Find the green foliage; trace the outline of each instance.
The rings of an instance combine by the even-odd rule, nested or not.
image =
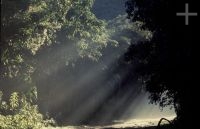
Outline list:
[[[73,49],[64,53],[60,59],[67,60],[64,62],[69,62],[69,60],[75,60],[73,55],[78,55],[75,57],[87,57],[93,60],[98,60],[102,55],[101,50],[111,43],[117,46],[118,42],[114,39],[113,40],[113,35],[120,35],[119,33],[126,29],[139,32],[142,36],[148,36],[149,31],[140,30],[138,29],[141,23],[137,23],[131,24],[126,21],[126,18],[118,17],[112,21],[107,23],[104,21],[97,18],[91,11],[91,7],[93,6],[94,0],[21,0],[17,1],[9,0],[2,0],[2,14],[1,18],[2,22],[1,27],[1,33],[2,37],[1,42],[1,67],[0,76],[3,77],[15,78],[16,77],[21,79],[30,84],[32,81],[31,76],[37,68],[38,60],[37,56],[39,49],[41,51],[49,46],[53,46],[55,44],[67,44],[63,46],[72,46]],[[120,38],[125,41],[128,42],[130,38],[125,37]]]
[[[107,33],[106,26],[105,22],[96,18],[94,14],[90,10],[93,4],[94,0],[27,0],[22,0],[16,1],[10,0],[2,1],[2,12],[1,21],[2,19],[1,32],[2,37],[1,44],[1,76],[10,78],[19,77],[30,83],[31,81],[30,75],[35,71],[34,65],[36,62],[35,55],[37,55],[38,50],[42,49],[54,43],[62,42],[57,40],[58,34],[61,33],[63,34],[66,42],[66,44],[71,43],[75,48],[78,56],[83,57],[88,57],[96,61],[101,55],[100,50],[107,45],[109,39],[109,35]]]
[[[66,37],[74,42],[77,49],[78,53],[81,57],[88,57],[94,60],[97,60],[101,55],[101,54],[100,50],[107,45],[109,38],[106,27],[106,23],[104,21],[97,19],[95,15],[90,10],[93,4],[94,0],[88,0],[82,1],[78,0],[73,2],[73,6],[70,9],[66,16],[68,20],[64,27],[63,33],[67,33]]]
[[[19,96],[17,92],[13,92],[10,97],[10,104],[9,102],[10,106],[9,104],[11,110],[15,110],[19,105],[19,101],[18,103],[19,100]]]
[[[119,44],[117,43],[125,43],[129,45],[134,43],[137,43],[139,39],[140,40],[150,40],[152,37],[152,32],[147,29],[143,29],[140,27],[144,24],[143,23],[139,21],[133,22],[132,23],[129,19],[128,20],[126,15],[120,15],[115,18],[109,21],[107,26],[108,32],[112,39],[114,40],[113,45],[116,46]]]
[[[34,103],[27,98],[30,98],[32,96],[31,93],[30,96],[25,96],[24,94],[20,94],[17,92],[13,92],[10,97],[9,102],[3,101],[2,96],[3,98],[3,94],[1,90],[0,92],[0,128],[5,129],[39,129],[46,126],[50,126],[49,125],[54,123],[54,121],[52,119],[48,120],[44,120],[43,115],[39,113],[38,108],[38,106],[33,104]],[[34,88],[30,90],[30,94],[32,91],[35,95],[36,92],[36,89]],[[36,98],[31,98],[34,99]]]

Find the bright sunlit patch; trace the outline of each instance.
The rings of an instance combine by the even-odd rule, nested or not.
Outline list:
[[[89,126],[85,125],[79,126],[68,126],[64,127],[48,128],[43,128],[46,129],[96,129],[111,128],[122,128],[137,127],[144,127],[153,126],[157,126],[158,123],[161,118],[149,118],[147,119],[132,119],[124,121],[125,120],[119,120],[121,121],[117,120],[113,121],[113,124],[104,126]],[[171,117],[166,117],[166,119],[170,120],[170,121],[174,119],[176,116],[169,116]],[[169,124],[165,121],[163,121],[162,124]]]
[[[114,121],[114,122],[118,123],[111,126],[117,128],[133,127],[141,127],[152,126],[156,126],[161,118],[150,118],[146,119],[135,119],[124,121]],[[166,119],[171,120],[172,120],[176,117],[174,116],[169,116],[171,117],[166,117]],[[164,121],[163,120],[162,124],[168,124],[168,122]]]

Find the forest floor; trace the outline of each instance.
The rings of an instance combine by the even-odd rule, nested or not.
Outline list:
[[[134,119],[126,120],[122,121],[124,120],[113,121],[113,123],[112,124],[102,125],[89,125],[73,126],[56,127],[54,127],[44,128],[47,129],[156,129],[158,123],[160,119],[161,118],[155,118],[153,119]],[[169,124],[165,121],[163,121],[162,124],[162,129],[167,129],[170,127],[166,124]],[[173,120],[175,117],[176,116],[173,116],[169,117],[165,117],[169,120]]]
[[[136,123],[135,120],[134,120],[127,122],[122,122],[124,123],[120,122],[115,124],[107,125],[102,125],[92,126],[88,125],[74,126],[68,126],[58,127],[54,127],[44,128],[47,129],[156,129],[158,121],[154,122],[145,123],[147,121],[142,122],[144,123],[141,122]],[[169,128],[168,123],[163,122],[162,125],[162,129],[167,129]]]
[[[62,127],[48,128],[44,128],[47,129],[156,129],[157,126],[142,127],[126,127],[120,128],[110,127],[106,128],[100,127],[89,127],[75,126],[68,126],[66,127]],[[170,127],[168,126],[164,126],[160,129],[170,129]]]

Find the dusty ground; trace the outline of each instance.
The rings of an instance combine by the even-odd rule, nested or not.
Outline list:
[[[98,127],[91,127],[77,126],[78,127],[74,126],[70,126],[72,127],[69,126],[68,127],[64,127],[50,128],[46,128],[49,129],[156,129],[156,126],[144,127],[132,127],[118,128],[110,127],[106,128]],[[164,127],[163,129],[165,129]]]
[[[60,127],[45,128],[48,129],[156,129],[156,127],[160,118],[155,118],[157,119],[135,119],[123,121],[114,121],[113,124],[108,125],[94,126],[85,125],[79,126],[70,126]],[[167,119],[171,120],[175,117],[169,117]],[[166,124],[168,123],[165,123],[163,120],[163,124]]]

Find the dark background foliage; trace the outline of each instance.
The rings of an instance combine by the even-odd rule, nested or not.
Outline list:
[[[177,114],[177,118],[183,126],[185,125],[194,126],[192,123],[194,122],[192,118],[197,110],[196,100],[197,92],[196,94],[197,86],[195,83],[195,74],[197,60],[195,50],[198,40],[197,36],[198,28],[197,24],[198,19],[194,17],[190,17],[189,26],[184,26],[184,17],[176,17],[176,12],[183,12],[185,5],[184,1],[180,1],[155,0],[128,0],[126,4],[127,8],[127,12],[129,17],[132,21],[139,20],[146,22],[143,28],[147,28],[154,32],[152,40],[148,42],[144,42],[131,46],[126,54],[127,61],[134,62],[139,62],[140,64],[137,70],[140,76],[141,76],[146,88],[150,93],[150,98],[152,102],[156,102],[163,106],[170,104],[174,104]],[[195,1],[190,1],[189,4],[191,13],[197,10]]]

